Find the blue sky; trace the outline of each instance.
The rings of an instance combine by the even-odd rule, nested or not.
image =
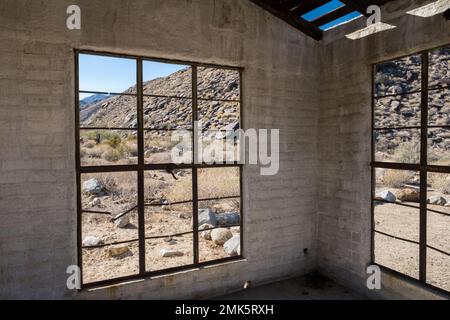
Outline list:
[[[110,92],[121,93],[136,84],[136,60],[132,59],[83,54],[79,54],[79,91],[89,91]],[[143,80],[146,81],[161,77],[167,76],[186,67],[185,65],[180,65],[147,61],[143,61]],[[81,99],[91,95],[91,94],[80,94]]]
[[[343,3],[337,0],[332,0],[324,5],[312,11],[311,11],[304,15],[302,17],[308,21],[310,21],[344,5]],[[324,25],[319,28],[325,30],[336,25],[352,19],[356,17],[360,16],[360,13],[355,11],[336,20]],[[313,1],[315,0],[308,0]]]

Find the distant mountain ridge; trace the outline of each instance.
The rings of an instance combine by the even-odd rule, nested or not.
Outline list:
[[[110,97],[109,95],[99,94],[95,94],[82,99],[81,99],[79,103],[80,109],[82,109],[87,106],[93,104],[97,103],[109,98]]]
[[[157,78],[143,83],[143,89],[144,95],[154,95],[152,96],[144,96],[144,126],[151,129],[184,128],[191,126],[192,120],[192,78],[191,69],[187,68],[176,72],[166,77]],[[198,92],[199,100],[198,104],[199,114],[205,124],[206,129],[215,129],[222,128],[238,120],[240,107],[238,101],[240,97],[239,73],[233,70],[206,68],[199,68],[198,75]],[[137,102],[135,96],[129,95],[136,92],[136,85],[123,92],[129,94],[112,96],[102,95],[97,95],[85,98],[82,107],[80,102],[80,122],[82,126],[98,127],[137,128],[137,114],[136,110]],[[232,100],[230,103],[221,100]]]

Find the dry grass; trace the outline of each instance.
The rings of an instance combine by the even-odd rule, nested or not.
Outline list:
[[[446,174],[434,173],[429,173],[428,177],[429,183],[432,187],[434,189],[443,193],[444,194],[450,194],[450,175]]]
[[[403,163],[419,163],[420,161],[420,144],[418,140],[413,138],[411,141],[406,142],[402,143],[397,147],[393,156],[393,160],[396,162]]]
[[[386,170],[383,175],[381,180],[382,180],[384,186],[389,187],[396,188],[400,188],[411,181],[413,177],[412,173],[410,171],[400,170]]]

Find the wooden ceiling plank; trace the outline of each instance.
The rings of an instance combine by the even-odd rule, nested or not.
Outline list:
[[[354,8],[347,6],[342,6],[330,12],[311,21],[311,23],[318,27],[333,21],[342,17],[352,12],[354,12]]]
[[[340,0],[341,2],[350,7],[354,9],[354,11],[358,11],[359,12],[365,16],[368,16],[367,11],[368,6],[367,3],[362,3],[362,1],[354,0]]]
[[[321,30],[311,23],[299,17],[291,15],[289,11],[282,8],[282,4],[273,1],[267,0],[249,0],[252,2],[266,10],[272,14],[283,20],[292,26],[303,32],[308,35],[317,40],[321,40],[323,35],[322,29]]]
[[[291,13],[295,15],[301,16],[331,1],[332,0],[306,0],[301,3],[296,7],[291,10]]]

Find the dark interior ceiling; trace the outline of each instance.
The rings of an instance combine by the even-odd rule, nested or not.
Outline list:
[[[367,8],[371,5],[378,5],[380,6],[392,0],[339,0],[343,5],[340,7],[315,18],[309,21],[303,18],[302,16],[330,2],[332,0],[249,0],[261,7],[313,38],[317,40],[321,40],[324,32],[319,28],[326,24],[341,18],[350,13],[357,11],[363,15],[367,16]]]

